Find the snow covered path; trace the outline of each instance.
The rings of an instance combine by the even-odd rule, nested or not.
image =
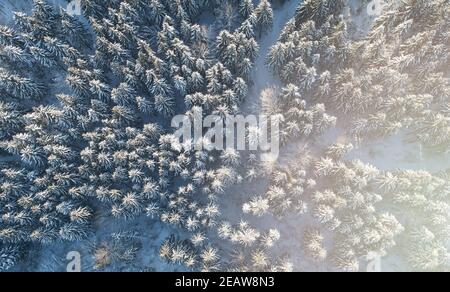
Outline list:
[[[265,61],[271,47],[277,42],[282,30],[289,21],[294,15],[297,8],[301,2],[301,0],[288,0],[284,5],[273,8],[274,16],[273,29],[259,41],[260,48],[259,55],[255,62],[255,67],[252,75],[252,79],[254,83],[250,91],[249,97],[243,105],[242,109],[245,113],[257,115],[261,109],[261,104],[260,100],[261,92],[265,89],[274,86],[280,86],[281,84],[278,78],[272,74],[268,67],[266,66]]]

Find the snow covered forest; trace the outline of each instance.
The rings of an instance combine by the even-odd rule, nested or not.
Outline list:
[[[66,0],[0,0],[0,271],[66,271],[70,253],[79,253],[82,271],[320,271],[432,271],[450,271],[450,0],[79,0],[71,4],[80,5],[80,15],[69,12]],[[193,119],[213,114],[222,117],[240,114],[279,117],[281,156],[271,161],[262,160],[263,151],[187,149],[176,137],[170,120],[180,114]],[[263,135],[249,127],[246,138],[250,140]]]

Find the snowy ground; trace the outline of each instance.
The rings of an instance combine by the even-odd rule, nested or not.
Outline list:
[[[416,143],[408,143],[405,135],[400,134],[395,136],[389,137],[379,141],[375,141],[368,143],[353,151],[348,158],[353,159],[358,159],[371,164],[382,170],[393,171],[400,169],[425,170],[434,173],[450,169],[450,154],[442,154],[430,153],[420,147],[420,145]]]

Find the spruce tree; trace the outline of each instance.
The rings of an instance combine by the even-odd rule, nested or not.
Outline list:
[[[261,0],[261,1],[256,8],[254,12],[256,20],[255,18],[256,23],[255,25],[259,33],[259,34],[260,39],[262,35],[267,32],[272,28],[273,22],[273,11],[270,2],[267,0]]]

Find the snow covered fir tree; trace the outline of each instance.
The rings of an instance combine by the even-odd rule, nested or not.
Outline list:
[[[83,0],[0,0],[0,271],[67,271],[70,253],[80,255],[80,271],[221,271],[240,272],[343,271],[347,272],[368,271],[375,266],[381,271],[450,271],[450,2],[446,0]],[[172,122],[181,115],[190,122],[216,117],[210,125],[237,115],[269,117],[267,122],[279,121],[279,129],[268,131],[272,141],[279,140],[280,154],[267,160],[267,149],[250,147],[268,135],[259,127],[244,122],[244,150],[228,146],[217,150],[206,146],[219,141],[200,125],[201,140],[181,141]]]

